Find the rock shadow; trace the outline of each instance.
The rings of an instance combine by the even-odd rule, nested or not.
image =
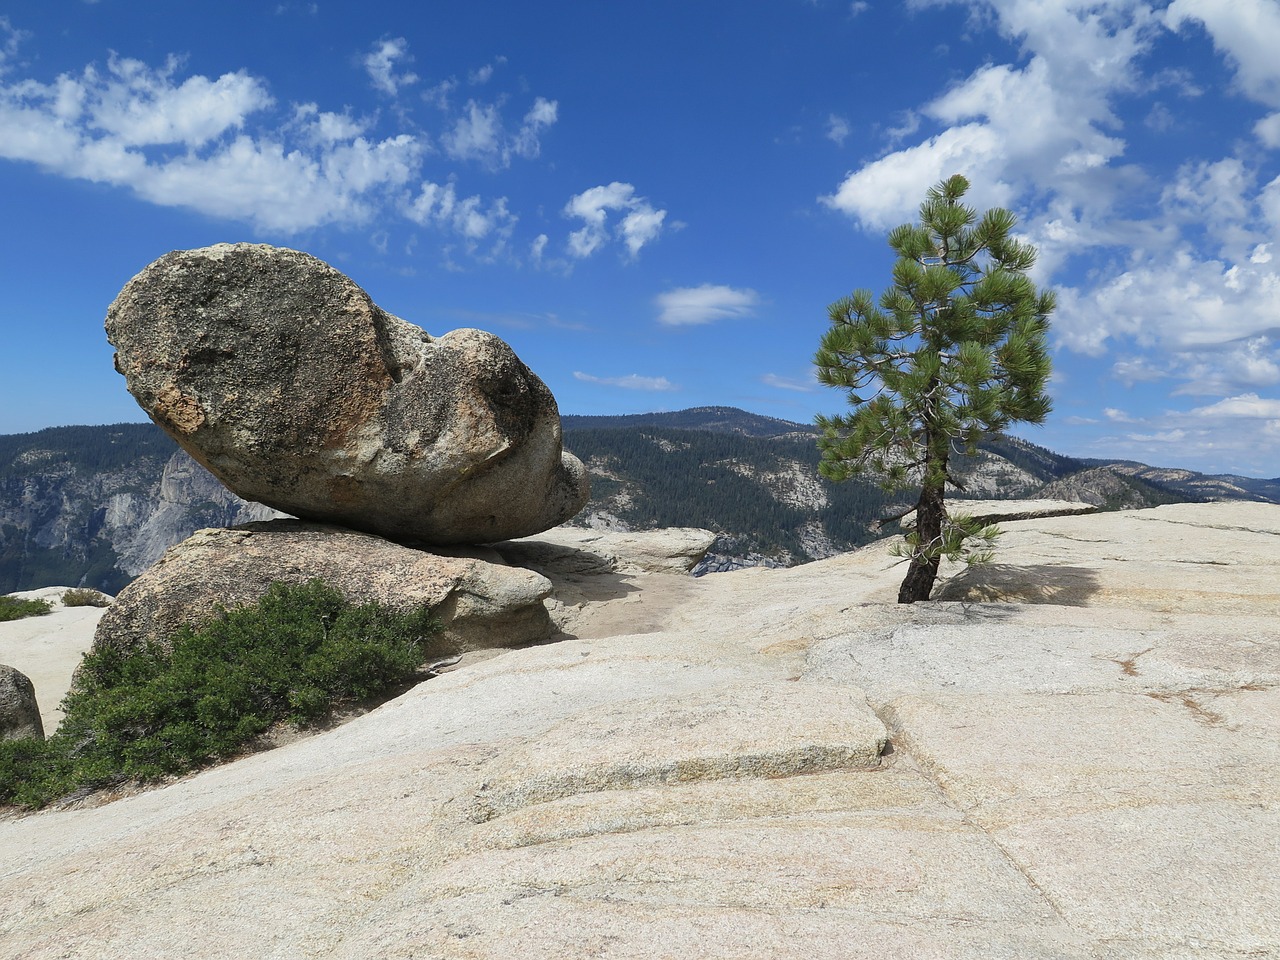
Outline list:
[[[1002,603],[1034,603],[1070,606],[1086,606],[1088,600],[1101,592],[1102,586],[1097,572],[1094,568],[1048,564],[1020,565],[991,563],[972,566],[941,584],[932,599],[961,602]]]
[[[587,549],[527,541],[509,541],[488,545],[506,563],[528,569],[545,577],[553,583],[553,595],[563,603],[573,605],[584,602],[600,603],[623,598],[641,589],[633,583],[634,572],[620,571],[617,557]]]

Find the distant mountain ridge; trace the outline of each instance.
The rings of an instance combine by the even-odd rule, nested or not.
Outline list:
[[[803,424],[752,413],[734,407],[709,406],[685,409],[680,411],[622,415],[561,415],[563,430],[630,428],[649,426],[688,430],[701,430],[720,433],[737,433],[747,436],[767,438],[796,433],[816,434],[816,428],[811,424]]]
[[[865,478],[834,485],[818,476],[814,427],[716,405],[671,412],[615,416],[563,416],[565,447],[579,456],[592,472],[593,497],[575,524],[617,529],[696,525],[714,530],[719,538],[701,573],[753,565],[790,565],[851,549],[881,535],[874,522],[902,503]],[[51,585],[84,585],[114,593],[160,556],[164,549],[202,527],[225,526],[274,515],[270,509],[238,499],[184,453],[153,423],[71,426],[0,437],[0,593]],[[1041,496],[1085,500],[1109,510],[1188,500],[1233,499],[1280,503],[1280,481],[1205,475],[1130,462],[1073,459],[1016,438],[997,438],[985,444],[977,456],[958,463],[956,471],[966,489],[955,496],[990,500]]]
[[[889,496],[869,477],[834,485],[819,476],[816,428],[723,406],[621,417],[564,417],[564,445],[586,463],[594,484],[591,502],[572,523],[606,529],[643,529],[666,526],[702,526],[720,535],[700,572],[727,570],[750,565],[789,565],[846,551],[884,535],[876,521],[905,507],[904,494]],[[952,469],[965,488],[953,494],[956,499],[1008,499],[1053,496],[1079,500],[1107,509],[1135,508],[1194,499],[1160,483],[1111,473],[1020,439],[1003,437],[986,441],[975,456],[958,458]],[[1068,477],[1085,475],[1083,482],[1069,483]]]

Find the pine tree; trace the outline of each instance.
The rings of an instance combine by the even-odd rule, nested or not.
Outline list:
[[[1034,247],[1009,237],[1016,217],[999,207],[982,214],[960,202],[970,183],[957,174],[931,188],[921,206],[919,224],[904,224],[890,231],[887,242],[898,255],[890,286],[875,305],[870,291],[859,290],[829,306],[830,326],[814,359],[820,383],[846,390],[853,413],[815,419],[820,430],[821,474],[838,482],[863,471],[877,475],[887,491],[920,486],[917,505],[893,520],[915,513],[915,524],[900,552],[911,561],[899,593],[899,603],[928,599],[941,559],[989,560],[996,530],[948,513],[945,502],[946,485],[960,486],[947,471],[951,454],[975,451],[978,441],[1016,422],[1043,423],[1051,407],[1044,390],[1050,371],[1045,338],[1055,301],[1052,291],[1039,292],[1027,275],[1037,256]]]

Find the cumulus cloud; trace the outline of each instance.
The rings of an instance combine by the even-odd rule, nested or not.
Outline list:
[[[922,120],[922,132],[898,131],[885,136],[885,154],[848,173],[822,202],[876,233],[913,218],[926,188],[951,173],[965,173],[974,184],[968,198],[978,207],[1001,205],[1020,213],[1022,234],[1041,250],[1034,277],[1060,293],[1053,329],[1057,346],[1098,357],[1117,351],[1111,374],[1125,385],[1163,380],[1176,395],[1233,396],[1274,389],[1280,379],[1279,265],[1271,250],[1280,228],[1280,182],[1257,149],[1233,143],[1180,168],[1163,187],[1127,156],[1126,129],[1115,105],[1161,91],[1178,98],[1200,97],[1205,91],[1188,68],[1142,73],[1156,44],[1178,47],[1203,29],[1228,62],[1237,91],[1263,108],[1251,127],[1257,144],[1280,150],[1280,63],[1272,53],[1280,43],[1280,6],[1269,0],[1173,0],[1165,9],[1144,0],[1044,0],[911,0],[916,8],[964,3],[975,29],[993,28],[1020,48],[1015,63],[988,62],[911,111]],[[1199,442],[1202,426],[1171,420],[1143,433],[1145,443],[1178,435]],[[1149,129],[1168,129],[1177,111],[1159,102],[1133,115]],[[1088,267],[1068,275],[1082,280],[1063,283],[1059,274],[1075,262]]]
[[[1195,408],[1190,412],[1190,416],[1203,419],[1229,418],[1233,419],[1252,420],[1280,421],[1280,399],[1259,397],[1255,392],[1223,399],[1215,403],[1206,406]]]
[[[1232,472],[1255,476],[1274,475],[1274,461],[1271,455],[1271,444],[1280,437],[1280,399],[1247,392],[1184,410],[1167,410],[1145,417],[1140,420],[1113,420],[1120,423],[1140,425],[1141,429],[1101,438],[1093,443],[1096,452],[1128,458],[1139,458],[1158,465],[1175,465],[1214,472]]]
[[[120,186],[151,203],[190,209],[206,215],[249,223],[259,230],[290,234],[328,224],[359,225],[396,212],[416,224],[436,227],[470,255],[489,259],[504,252],[518,220],[504,197],[459,196],[452,181],[422,178],[422,165],[432,147],[420,132],[374,136],[378,118],[325,110],[317,102],[278,105],[264,81],[242,70],[216,76],[184,75],[182,60],[170,56],[159,67],[117,55],[46,82],[7,77],[23,37],[0,19],[0,158],[32,163],[53,174]],[[538,96],[511,132],[504,129],[501,114],[473,103],[463,115],[450,144],[453,158],[496,157],[499,165],[538,154],[540,134],[556,121],[557,103]],[[390,95],[418,79],[404,69],[410,55],[403,39],[381,40],[362,62],[377,87]]]
[[[370,127],[369,121],[355,119],[348,113],[338,113],[320,110],[316,103],[308,103],[294,106],[294,122],[301,136],[314,144],[332,143],[352,139],[365,133]]]
[[[413,59],[408,50],[408,41],[403,38],[390,38],[379,41],[363,59],[363,63],[371,82],[376,89],[390,96],[396,96],[401,88],[418,82],[419,78],[416,74],[398,69],[403,63],[411,63]]]
[[[679,388],[665,377],[650,377],[634,374],[618,377],[600,377],[581,372],[576,370],[573,375],[576,380],[599,385],[616,387],[625,389],[658,392],[674,391]]]
[[[0,141],[0,157],[35,163],[52,173],[127,187],[150,202],[194,209],[211,215],[246,220],[265,228],[290,232],[332,221],[358,221],[370,215],[369,192],[406,184],[419,163],[421,145],[407,134],[375,142],[356,135],[333,116],[304,110],[293,118],[317,134],[309,139],[323,147],[286,146],[284,130],[254,137],[245,132],[246,125],[274,104],[263,82],[240,71],[214,79],[201,76],[178,79],[179,62],[172,58],[156,70],[137,60],[112,57],[104,70],[92,65],[77,74],[65,74],[48,84],[30,80],[0,86],[0,125],[7,133]]]
[[[660,310],[657,322],[669,326],[701,325],[724,319],[732,319],[751,315],[760,302],[759,293],[750,289],[737,289],[724,285],[705,284],[695,287],[677,288],[656,296],[655,301]]]
[[[1175,0],[1164,11],[1164,22],[1172,29],[1184,28],[1191,20],[1199,23],[1211,35],[1216,49],[1224,53],[1234,66],[1237,85],[1250,98],[1274,108],[1280,108],[1280,65],[1274,53],[1280,46],[1280,7],[1272,0],[1232,0],[1231,4],[1217,0]]]
[[[630,259],[635,259],[643,247],[657,239],[662,231],[667,211],[655,208],[646,198],[636,196],[634,185],[615,181],[607,185],[594,187],[572,197],[562,211],[566,217],[583,220],[584,225],[570,234],[568,244],[569,255],[578,259],[590,257],[606,245],[612,235],[625,245]],[[621,214],[620,220],[610,229],[611,214]]]
[[[442,138],[443,146],[449,156],[459,160],[495,158],[500,150],[500,119],[495,105],[482,105],[473,100],[467,103],[464,115],[458,118],[452,130]]]
[[[459,238],[469,254],[495,257],[505,250],[518,218],[509,211],[507,198],[501,197],[486,203],[478,194],[459,199],[454,183],[441,184],[428,181],[423,183],[417,195],[405,211],[405,215],[414,222],[424,226],[431,225],[447,230]]]
[[[32,162],[55,174],[126,187],[151,203],[184,207],[215,216],[247,221],[265,229],[292,232],[330,222],[362,222],[373,213],[375,195],[408,183],[420,163],[423,146],[409,134],[373,141],[358,135],[356,122],[303,106],[278,130],[254,136],[245,127],[274,104],[263,82],[240,71],[214,79],[199,76],[177,79],[179,62],[172,58],[156,70],[137,60],[112,57],[104,71],[91,64],[78,75],[65,74],[48,84],[30,80],[0,86],[0,158]],[[299,136],[304,142],[287,144],[289,136]]]
[[[558,102],[538,97],[532,107],[527,111],[517,129],[511,133],[507,130],[498,104],[482,104],[474,100],[468,101],[463,114],[456,119],[451,130],[442,137],[442,144],[447,155],[456,160],[480,162],[492,168],[510,167],[513,157],[536,158],[541,151],[541,134],[556,122],[558,111]]]

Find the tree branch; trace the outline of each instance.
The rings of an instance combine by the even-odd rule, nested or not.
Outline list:
[[[901,520],[917,510],[916,506],[912,506],[907,509],[897,514],[882,518],[873,522],[873,526],[878,530],[883,528],[886,524]]]

